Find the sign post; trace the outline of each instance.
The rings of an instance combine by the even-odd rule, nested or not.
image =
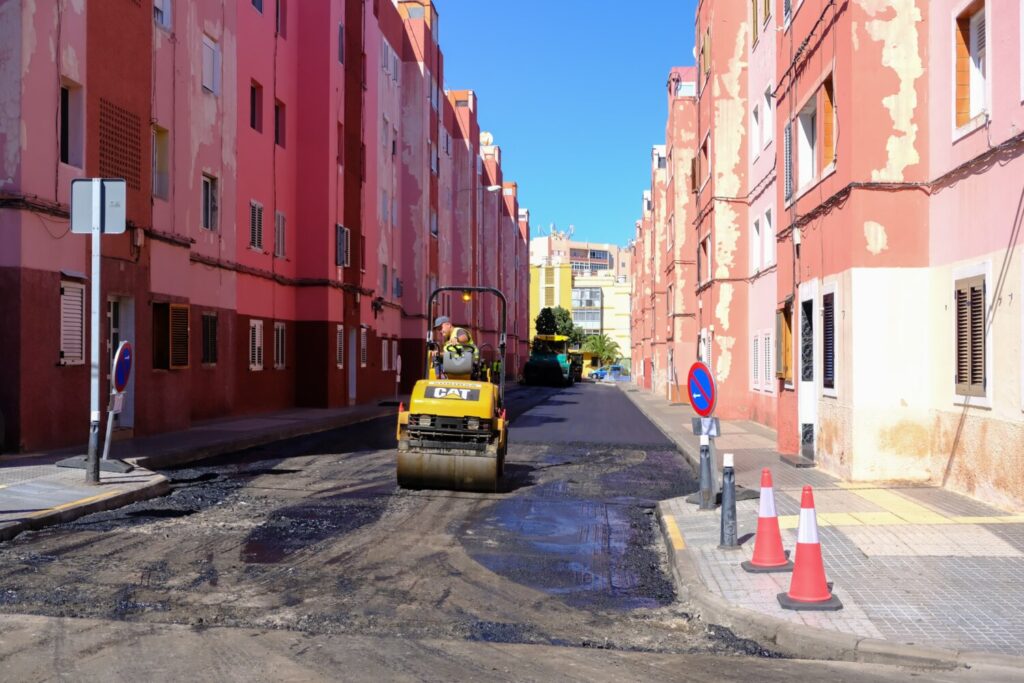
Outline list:
[[[109,455],[112,432],[112,426],[116,415],[122,411],[125,397],[124,393],[128,385],[133,363],[133,351],[130,342],[122,341],[118,347],[113,359],[113,365],[111,376],[113,384],[111,390],[102,460],[110,463]],[[132,466],[125,464],[126,471],[130,471]]]
[[[687,387],[691,405],[700,417],[700,421],[694,420],[694,427],[701,440],[700,451],[700,488],[697,501],[701,511],[715,510],[715,498],[711,443],[712,436],[718,433],[717,419],[711,417],[717,402],[717,388],[709,367],[701,362],[695,362],[688,372]]]
[[[98,484],[100,467],[98,451],[101,415],[100,402],[100,313],[102,305],[101,286],[101,235],[105,233],[124,233],[126,221],[126,184],[124,179],[109,179],[93,178],[72,180],[71,215],[71,232],[82,234],[91,234],[90,325],[90,421],[88,448],[85,464],[87,483]]]

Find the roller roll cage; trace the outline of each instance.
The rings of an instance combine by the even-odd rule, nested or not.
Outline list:
[[[497,296],[501,304],[501,331],[499,339],[499,356],[502,366],[499,379],[500,396],[504,396],[505,374],[504,367],[506,351],[507,315],[507,300],[503,293],[498,289],[491,287],[465,286],[446,286],[434,289],[428,298],[427,305],[427,328],[426,340],[428,345],[433,341],[432,336],[433,332],[431,314],[433,304],[439,294],[446,292],[471,293],[487,293]],[[425,363],[424,377],[429,379],[430,363]]]

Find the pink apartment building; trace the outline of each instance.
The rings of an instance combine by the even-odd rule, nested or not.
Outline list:
[[[377,400],[394,392],[398,355],[405,358],[405,389],[422,367],[427,319],[446,311],[481,329],[496,327],[483,311],[455,310],[451,296],[432,311],[425,310],[428,288],[444,283],[512,286],[509,328],[527,329],[525,291],[529,222],[519,218],[517,185],[493,195],[490,223],[497,239],[483,242],[482,198],[495,177],[501,185],[500,152],[494,147],[485,177],[472,91],[445,92],[436,10],[428,0],[372,1],[237,0],[215,10],[172,0],[114,6],[44,1],[0,7],[0,88],[12,94],[0,124],[0,278],[0,351],[9,362],[0,370],[0,451],[36,450],[84,442],[88,428],[88,238],[67,233],[70,179],[100,175],[128,180],[128,232],[104,238],[105,348],[129,338],[137,349],[135,374],[118,430],[141,435],[184,428],[197,419],[299,406],[335,406]],[[526,351],[523,341],[510,339],[507,365],[513,373]]]
[[[700,347],[694,355],[710,360],[721,386],[720,416],[753,419],[777,428],[779,451],[852,481],[909,480],[940,484],[1009,508],[1024,509],[1024,350],[1021,190],[1016,183],[1024,150],[1023,3],[971,0],[855,2],[768,0],[746,4],[701,0],[697,11],[698,129],[695,150],[699,282],[696,287]],[[637,235],[638,287],[650,297],[657,275],[643,271],[652,229],[646,214]],[[649,306],[634,305],[634,347],[645,347],[655,315]]]

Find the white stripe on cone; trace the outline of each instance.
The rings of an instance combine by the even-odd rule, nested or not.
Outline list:
[[[762,487],[760,491],[759,518],[776,517],[777,515],[772,487]]]
[[[797,544],[819,544],[819,538],[816,520],[816,511],[812,508],[801,508],[799,519]]]

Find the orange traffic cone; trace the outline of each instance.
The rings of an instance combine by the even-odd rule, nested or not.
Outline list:
[[[752,560],[741,562],[741,567],[746,571],[752,573],[787,572],[793,570],[793,563],[789,561],[784,551],[775,504],[771,472],[769,468],[762,468],[758,523]]]
[[[812,486],[803,486],[795,563],[788,593],[781,593],[776,596],[783,609],[826,611],[834,611],[842,608],[842,603],[830,590],[825,576],[814,506]]]

